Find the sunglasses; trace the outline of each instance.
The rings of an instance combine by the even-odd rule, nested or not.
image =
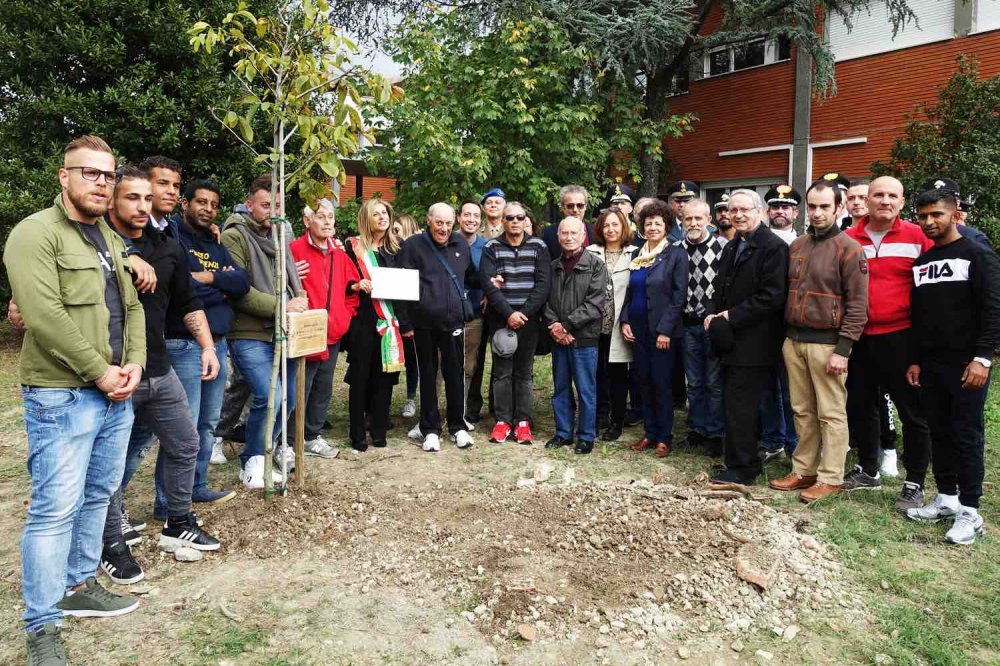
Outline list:
[[[82,177],[86,180],[96,182],[103,175],[106,182],[110,183],[118,181],[118,175],[116,171],[106,171],[91,167],[74,166],[72,167],[64,167],[68,171],[78,169]]]
[[[505,221],[523,221],[528,217],[523,214],[521,215],[505,215],[504,218]]]
[[[586,203],[566,203],[563,207],[570,209],[577,209],[581,210],[586,208]]]

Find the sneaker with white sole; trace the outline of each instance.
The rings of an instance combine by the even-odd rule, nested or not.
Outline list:
[[[843,481],[842,488],[843,492],[851,492],[857,490],[869,490],[880,489],[882,485],[880,475],[877,471],[874,477],[867,474],[860,465],[856,465],[854,469],[846,475]]]
[[[245,489],[252,490],[259,490],[264,488],[264,455],[252,456],[248,459],[240,473],[240,479]],[[275,484],[279,484],[283,481],[281,474],[272,470],[272,479]]]
[[[896,478],[899,476],[897,451],[894,449],[883,449],[881,453],[880,472],[880,476],[890,478]]]
[[[133,557],[129,548],[124,542],[116,542],[115,544],[103,546],[100,564],[100,568],[114,583],[124,585],[132,584],[141,581],[144,577],[144,573],[141,567]]]
[[[420,429],[419,424],[417,424],[407,433],[407,437],[412,440],[420,441],[424,439],[423,435]]]
[[[67,591],[63,599],[55,605],[65,616],[80,617],[115,617],[135,611],[139,606],[139,599],[126,595],[120,595],[107,590],[98,583],[95,577],[89,577],[80,589]]]
[[[139,519],[133,519],[129,514],[123,504],[122,507],[122,512],[123,528],[126,523],[137,532],[142,532],[147,526],[146,522]]]
[[[228,461],[223,451],[223,439],[220,437],[216,437],[213,445],[210,464],[217,465],[226,464]]]
[[[473,440],[470,434],[465,430],[458,430],[451,438],[456,444],[457,448],[461,449],[465,449],[473,445]]]
[[[422,446],[422,449],[426,452],[440,452],[440,444],[439,435],[430,432],[424,439]]]
[[[136,545],[142,542],[143,538],[141,534],[132,526],[127,514],[123,511],[121,519],[121,530],[123,539],[128,546]]]
[[[413,418],[416,414],[416,408],[415,401],[411,399],[408,399],[405,404],[401,413],[402,417],[407,418]]]
[[[984,520],[975,508],[962,506],[957,515],[953,526],[945,535],[945,541],[958,545],[971,545],[975,542],[976,536],[983,534],[985,530]]]
[[[313,456],[328,459],[336,458],[339,454],[339,449],[335,449],[328,444],[322,436],[318,436],[314,439],[308,440],[304,442],[305,455]]]
[[[905,481],[895,503],[894,507],[897,512],[905,515],[908,510],[920,508],[924,502],[924,495],[923,488],[918,484],[913,482]]]
[[[936,523],[944,519],[952,518],[958,513],[960,506],[957,495],[948,495],[938,494],[931,503],[921,507],[908,509],[906,512],[906,518],[917,522]]]
[[[221,546],[220,542],[198,526],[195,516],[190,513],[180,518],[169,517],[161,532],[159,539],[159,546],[171,545],[179,547],[187,547],[202,551],[211,551],[218,550]]]
[[[276,469],[281,470],[282,452],[284,452],[284,457],[287,462],[287,470],[292,471],[295,466],[295,454],[292,446],[288,446],[283,448],[279,446],[274,446],[272,457]]]

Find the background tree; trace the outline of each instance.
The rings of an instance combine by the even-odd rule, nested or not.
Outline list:
[[[232,0],[110,0],[98,4],[59,0],[43,4],[26,0],[9,0],[0,4],[0,242],[16,222],[36,210],[50,205],[59,188],[55,175],[64,145],[75,136],[90,132],[104,137],[124,162],[136,164],[147,156],[163,153],[178,160],[185,166],[185,176],[210,176],[220,181],[226,206],[242,200],[247,183],[257,172],[251,155],[234,149],[239,145],[210,116],[209,109],[234,92],[236,83],[227,75],[231,61],[192,53],[184,33],[197,20],[218,21],[232,8]],[[255,0],[249,5],[260,14],[272,11],[274,0]],[[10,295],[5,276],[1,276],[0,298]]]
[[[889,161],[873,163],[871,169],[877,175],[893,175],[903,181],[907,192],[916,193],[926,180],[943,176],[959,181],[964,194],[976,195],[976,203],[970,223],[987,233],[995,247],[1000,247],[1000,113],[1000,75],[980,80],[976,60],[959,57],[956,71],[940,92],[937,101],[918,105],[902,137],[896,138]]]

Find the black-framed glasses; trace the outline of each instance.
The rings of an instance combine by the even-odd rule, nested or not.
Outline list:
[[[528,217],[522,213],[521,215],[505,215],[504,218],[505,221],[523,221]]]
[[[76,169],[80,170],[81,176],[86,180],[95,182],[99,180],[100,176],[104,176],[106,182],[111,183],[117,182],[118,176],[118,171],[105,171],[92,167],[76,166],[70,167],[63,167],[68,171]]]
[[[564,206],[565,208],[582,210],[586,208],[586,203],[565,203]]]

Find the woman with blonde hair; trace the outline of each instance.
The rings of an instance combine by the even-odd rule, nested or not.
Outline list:
[[[381,199],[373,198],[363,203],[358,214],[358,236],[348,239],[345,250],[357,267],[361,280],[349,287],[360,295],[360,303],[349,330],[347,381],[349,385],[349,427],[351,446],[357,451],[367,451],[370,432],[372,446],[385,447],[392,391],[404,366],[403,341],[392,301],[371,298],[372,269],[379,267],[394,267],[400,241],[391,232],[393,212],[391,206]]]
[[[392,224],[392,232],[401,245],[403,241],[420,232],[415,218],[411,215],[403,213],[399,215]]]

